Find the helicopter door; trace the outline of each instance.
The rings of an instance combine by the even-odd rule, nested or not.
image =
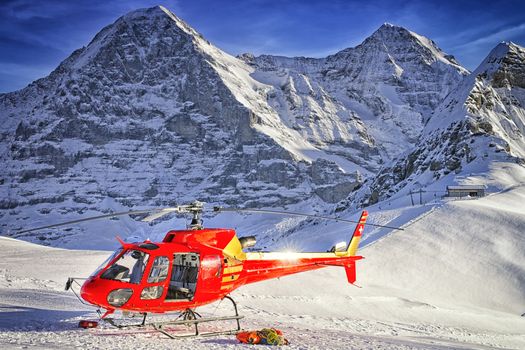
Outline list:
[[[173,259],[173,266],[168,291],[165,301],[173,301],[182,300],[187,301],[193,299],[195,293],[199,268],[199,254],[195,253],[175,253]]]

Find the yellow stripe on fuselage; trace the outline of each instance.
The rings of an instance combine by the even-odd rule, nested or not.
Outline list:
[[[240,275],[238,273],[237,275],[233,275],[225,276],[222,278],[222,283],[227,283],[235,281],[239,278]]]
[[[226,266],[223,271],[223,273],[224,275],[239,272],[243,270],[243,265],[241,264],[242,265],[230,266]]]
[[[220,289],[222,290],[226,290],[230,289],[234,286],[233,282],[232,284],[228,284],[222,285]]]

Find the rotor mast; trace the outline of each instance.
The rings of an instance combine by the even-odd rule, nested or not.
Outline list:
[[[202,230],[203,228],[203,224],[202,215],[204,202],[195,201],[190,204],[186,206],[182,206],[183,210],[187,212],[192,214],[192,218],[191,222],[188,226],[188,229],[195,230]]]

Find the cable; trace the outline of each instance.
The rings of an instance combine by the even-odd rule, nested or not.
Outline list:
[[[280,215],[293,216],[297,216],[315,218],[324,220],[328,220],[344,222],[351,223],[360,223],[358,221],[343,219],[336,217],[323,216],[311,214],[306,214],[295,212],[281,211],[261,209],[250,209],[230,208],[214,207],[213,210],[215,212],[237,212],[260,213],[275,214]],[[404,230],[404,229],[397,227],[369,223],[365,224],[369,226],[379,227],[397,230]]]

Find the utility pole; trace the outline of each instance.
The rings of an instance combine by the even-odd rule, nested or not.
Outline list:
[[[412,206],[414,206],[414,201],[412,195],[413,193],[411,189],[410,191],[410,197]]]
[[[423,190],[420,188],[419,192],[420,204],[421,206],[422,204],[422,196]]]

